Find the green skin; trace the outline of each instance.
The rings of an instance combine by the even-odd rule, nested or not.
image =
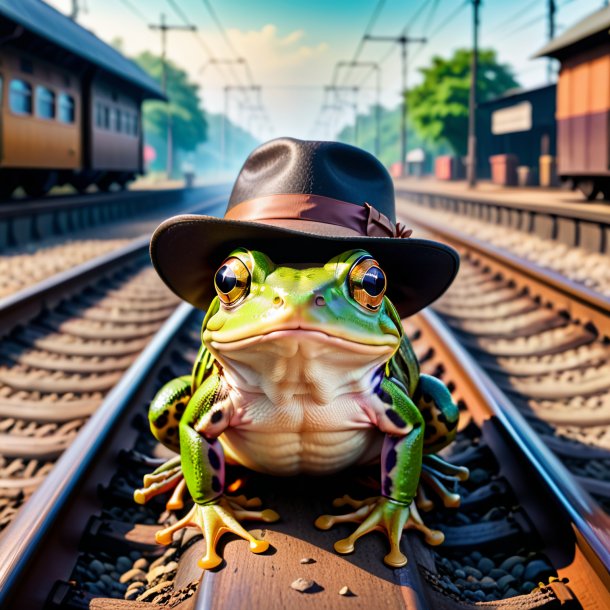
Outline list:
[[[390,537],[398,538],[409,516],[409,509],[419,485],[423,456],[437,451],[452,441],[457,428],[458,410],[445,386],[435,378],[420,374],[418,362],[395,309],[385,295],[379,309],[371,311],[360,304],[351,296],[348,275],[364,251],[348,251],[334,258],[323,266],[304,269],[276,266],[261,252],[238,249],[230,255],[238,258],[249,268],[251,277],[247,295],[236,305],[227,308],[217,297],[210,305],[202,327],[202,345],[191,375],[174,379],[162,388],[150,406],[149,418],[153,434],[164,445],[180,454],[182,470],[188,490],[196,504],[202,507],[218,504],[224,493],[224,455],[219,436],[230,428],[233,414],[228,397],[231,387],[223,371],[222,345],[267,334],[286,327],[286,321],[298,315],[301,326],[352,342],[376,346],[391,346],[390,359],[380,366],[371,383],[375,384],[375,400],[383,402],[377,426],[385,434],[381,455],[381,494],[368,518],[384,525]],[[354,546],[347,543],[341,552],[349,552]],[[278,308],[287,312],[278,322]],[[323,306],[314,302],[324,297]]]

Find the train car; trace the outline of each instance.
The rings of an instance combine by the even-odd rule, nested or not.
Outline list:
[[[557,142],[558,172],[561,179],[570,182],[573,188],[579,188],[588,200],[594,200],[601,192],[606,200],[610,200],[610,37],[608,33],[610,26],[610,7],[605,7],[589,16],[551,41],[537,53],[536,57],[553,57],[561,62],[557,88]]]
[[[0,197],[8,196],[20,185],[31,196],[41,196],[55,185],[70,183],[81,192],[93,183],[105,191],[115,184],[123,187],[144,169],[141,121],[141,105],[144,99],[166,99],[159,85],[135,64],[91,33],[40,0],[0,0]]]

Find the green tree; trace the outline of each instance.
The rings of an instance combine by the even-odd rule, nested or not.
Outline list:
[[[171,115],[172,126],[173,150],[189,152],[197,149],[198,145],[206,141],[207,135],[207,123],[203,109],[201,108],[197,85],[189,82],[187,73],[168,60],[167,65],[167,89],[170,103],[151,101],[145,103],[143,111],[143,121],[145,134],[151,136],[150,140],[166,142],[168,110]],[[158,82],[161,83],[163,66],[160,58],[148,52],[143,52],[134,59],[140,66]],[[158,152],[157,164],[161,166],[164,161],[165,153],[164,146],[156,147]]]
[[[408,94],[409,116],[417,133],[425,140],[436,144],[447,143],[457,155],[465,155],[467,150],[467,135],[468,127],[471,51],[466,49],[458,49],[449,60],[438,56],[433,57],[431,66],[419,69],[424,79],[419,85],[411,89]],[[498,63],[495,50],[479,50],[478,101],[482,102],[491,99],[519,86],[510,66]]]
[[[400,119],[401,105],[391,109],[380,107],[380,151],[379,158],[383,164],[389,167],[400,160],[400,130],[401,126]],[[376,154],[376,106],[371,106],[367,112],[358,116],[358,138],[357,145],[373,154]],[[408,151],[418,148],[424,148],[428,156],[450,152],[447,145],[443,143],[434,144],[424,139],[414,128],[410,116],[407,127]],[[336,136],[339,141],[354,144],[354,129],[353,124],[344,127]],[[428,170],[431,170],[431,161],[429,161]]]

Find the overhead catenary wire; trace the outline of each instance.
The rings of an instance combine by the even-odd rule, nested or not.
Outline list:
[[[456,7],[439,25],[435,27],[433,32],[428,39],[428,43],[429,41],[437,37],[448,25],[452,23],[457,16],[466,8],[471,4],[471,0],[465,0],[461,4]],[[416,59],[421,52],[422,48],[417,49],[412,57],[412,60]]]
[[[435,0],[425,25],[423,36],[429,41],[437,34],[439,29],[446,27],[460,11],[464,9],[468,4],[470,0],[467,0],[448,16],[434,32],[431,36],[426,35],[439,4],[439,0]],[[406,35],[409,29],[422,14],[424,9],[428,3],[424,3],[409,22],[404,27],[402,31],[402,35]],[[385,63],[396,49],[393,45],[384,54],[380,56],[377,62],[381,65]],[[373,75],[373,69],[363,76],[359,84],[361,86]],[[421,53],[424,47],[420,46],[414,53],[411,58],[411,62]]]
[[[357,62],[364,47],[366,36],[370,34],[381,13],[385,4],[386,0],[378,0],[378,1],[368,21],[363,34],[360,39],[350,63],[355,63]],[[349,79],[349,69],[343,79],[343,84]],[[338,84],[333,81],[333,85]]]
[[[349,80],[352,66],[358,65],[358,60],[363,49],[367,39],[371,34],[372,30],[378,19],[385,2],[379,1],[377,4],[366,26],[365,31],[360,40],[351,61],[346,63],[349,65],[343,75],[342,84],[344,85]],[[405,36],[411,27],[419,18],[430,3],[438,4],[438,0],[425,0],[419,7],[403,28],[401,35]],[[375,68],[371,68],[358,85],[353,85],[359,89],[375,71]],[[383,62],[391,55],[395,47],[391,46],[386,54],[384,54]],[[336,78],[337,72],[335,71],[331,86],[337,86],[338,79]],[[325,104],[323,103],[316,121],[319,121],[324,111]],[[381,62],[370,62],[373,63],[383,63]]]
[[[526,30],[539,23],[548,19],[548,13],[546,12],[537,16],[525,22],[522,22],[514,28],[509,31],[506,35],[499,40],[501,42],[524,30]],[[564,0],[564,2],[558,4],[555,10],[556,12],[560,9],[572,3],[575,0]]]
[[[252,70],[247,59],[238,52],[228,35],[225,27],[210,0],[202,0],[203,5],[205,6],[225,43],[230,51],[239,62],[244,67],[246,75],[246,84],[244,88],[244,92],[253,91],[255,90],[259,91],[258,106],[260,106],[268,124],[271,128],[272,123],[267,110],[262,103],[260,96],[260,87],[255,84],[255,80],[253,76]],[[232,66],[228,67],[240,83]],[[247,95],[248,103],[250,103],[249,95]],[[255,106],[258,104],[251,104],[250,105]]]
[[[133,4],[132,0],[118,0],[136,16],[145,23],[148,24],[149,19],[144,14],[137,6]]]

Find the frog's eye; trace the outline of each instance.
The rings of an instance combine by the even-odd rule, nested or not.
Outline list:
[[[230,306],[235,305],[241,301],[248,294],[250,286],[250,272],[244,263],[239,259],[235,257],[231,257],[226,260],[218,270],[215,275],[214,282],[217,293],[221,301],[226,305]]]
[[[376,261],[369,257],[362,257],[351,268],[348,276],[349,288],[352,298],[362,306],[368,310],[375,311],[380,307],[385,293],[387,284],[386,277]]]

